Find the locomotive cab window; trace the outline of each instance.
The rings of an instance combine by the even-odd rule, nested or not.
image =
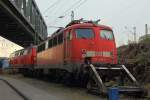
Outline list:
[[[48,48],[51,48],[52,46],[52,39],[48,41]]]
[[[58,44],[64,43],[63,42],[63,33],[62,33],[58,35]]]
[[[16,51],[15,56],[19,56],[19,52],[17,52]]]
[[[113,32],[109,30],[101,30],[100,33],[100,37],[103,39],[109,40],[113,40],[114,39]]]
[[[20,51],[20,55],[23,55],[24,51],[22,51],[24,50]]]
[[[88,28],[80,28],[82,29],[77,29],[75,30],[76,36],[78,39],[90,39],[94,38],[94,33],[92,29]]]
[[[70,29],[66,34],[66,39],[68,40],[72,40],[72,34]]]
[[[44,43],[38,46],[38,52],[40,52],[44,50],[45,50],[45,43]]]
[[[58,42],[57,40],[57,36],[53,38],[53,46],[56,46]]]
[[[28,50],[25,50],[23,54],[23,55],[27,55],[28,54]]]

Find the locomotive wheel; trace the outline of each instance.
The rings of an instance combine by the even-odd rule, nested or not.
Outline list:
[[[81,72],[79,75],[79,84],[81,87],[85,87],[85,89],[87,85],[89,80],[89,75],[90,74],[86,73]]]
[[[24,77],[28,77],[27,69],[21,69],[22,73]]]
[[[54,74],[56,84],[57,83],[61,83],[62,81],[63,76],[62,78],[63,75],[63,71],[61,70],[55,70],[55,76]]]
[[[41,69],[37,69],[33,71],[35,72],[31,73],[33,74],[33,77],[37,78],[42,79],[44,75],[43,76],[43,71]]]
[[[63,83],[63,79],[66,73],[64,73],[66,72],[62,70],[58,70],[56,74],[56,78],[58,83]]]
[[[72,83],[73,77],[72,73],[67,72],[64,76],[63,81],[64,84],[68,86],[72,86],[73,84]]]

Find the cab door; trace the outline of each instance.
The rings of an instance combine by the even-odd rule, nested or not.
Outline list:
[[[72,38],[73,34],[72,36],[72,30],[70,29],[71,30],[66,30],[64,38],[64,64],[66,64],[71,60],[72,52]]]

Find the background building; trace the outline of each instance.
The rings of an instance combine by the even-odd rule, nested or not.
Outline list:
[[[0,38],[0,57],[9,57],[9,55],[13,52],[17,50],[22,49],[22,47],[18,45],[15,44],[15,43],[8,41],[8,40],[1,37]]]

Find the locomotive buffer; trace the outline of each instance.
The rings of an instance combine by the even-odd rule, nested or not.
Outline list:
[[[147,91],[144,90],[140,85],[135,78],[125,66],[126,65],[101,65],[97,67],[97,65],[89,64],[87,65],[89,69],[88,69],[90,73],[90,79],[87,85],[87,88],[89,92],[93,92],[96,93],[94,92],[101,94],[108,94],[108,89],[112,87],[117,87],[119,89],[119,93],[121,93],[131,95],[143,96],[147,95]],[[126,81],[128,81],[130,80],[129,84],[126,84],[125,80]],[[118,83],[116,82],[113,81],[118,81]],[[124,79],[125,81],[123,81]],[[107,73],[104,73],[105,72]]]

